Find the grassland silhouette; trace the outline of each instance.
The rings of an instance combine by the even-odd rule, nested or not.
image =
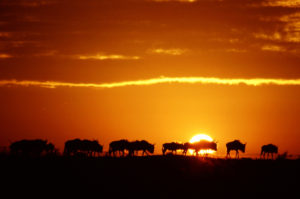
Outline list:
[[[53,143],[46,141],[48,140],[36,139],[29,140],[27,139],[12,142],[9,147],[9,154],[14,156],[33,157],[38,157],[44,155],[59,155],[58,150]],[[128,141],[127,138],[110,142],[108,152],[106,155],[115,157],[134,156],[139,155],[139,151],[142,152],[141,156],[154,154],[155,145],[145,140]],[[78,138],[66,141],[62,155],[65,156],[75,156],[98,157],[103,156],[103,146],[96,140],[81,139]],[[190,150],[198,157],[200,151],[204,150],[205,151],[210,150],[217,151],[217,143],[213,141],[201,140],[193,143],[187,142],[184,143],[172,142],[162,144],[162,155],[166,155],[169,150],[169,155],[178,155],[177,151],[181,151],[183,155],[187,156],[187,151]],[[269,159],[269,154],[272,160],[276,155],[282,159],[288,155],[278,155],[278,147],[273,144],[268,144],[261,147],[260,158],[263,159]],[[239,140],[233,140],[233,141],[226,143],[227,153],[225,158],[230,158],[230,151],[236,151],[236,155],[235,158],[239,158],[239,151],[245,152],[246,144],[242,144]]]
[[[217,142],[201,141],[194,143],[184,143],[170,142],[162,144],[162,154],[153,156],[155,145],[144,140],[136,141],[129,141],[125,139],[110,142],[108,153],[104,153],[102,145],[96,140],[78,139],[66,140],[64,151],[60,155],[54,145],[46,140],[36,139],[34,140],[21,140],[11,143],[9,153],[0,155],[1,165],[1,179],[6,182],[3,191],[13,190],[9,194],[18,193],[14,190],[27,190],[30,196],[38,191],[45,193],[75,195],[79,193],[107,195],[111,198],[181,198],[210,197],[210,198],[240,196],[246,193],[248,197],[263,193],[269,196],[280,193],[289,194],[297,192],[298,186],[300,159],[291,160],[282,155],[275,159],[266,159],[265,154],[278,153],[278,147],[274,148],[275,145],[266,145],[261,147],[261,159],[237,158],[214,158],[207,156],[200,158],[195,151],[193,155],[186,155],[187,150],[199,151],[208,149],[217,150]],[[235,140],[226,144],[228,150],[240,150],[245,152],[245,145]],[[169,150],[171,155],[167,155]]]

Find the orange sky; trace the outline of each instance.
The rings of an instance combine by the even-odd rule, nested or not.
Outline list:
[[[110,141],[125,138],[130,140],[145,139],[152,143],[156,143],[156,153],[161,153],[161,143],[175,141],[188,141],[196,133],[205,133],[218,141],[218,154],[223,155],[225,151],[225,143],[236,138],[247,143],[245,156],[259,153],[261,145],[271,143],[278,145],[280,154],[287,151],[291,154],[300,154],[300,55],[300,2],[296,0],[222,0],[181,1],[177,0],[103,0],[99,1],[59,0],[0,0],[0,146],[6,146],[12,141],[27,138],[44,138],[54,143],[62,150],[65,140],[76,138],[98,139],[106,151]],[[251,81],[257,78],[266,81],[272,80],[271,84],[261,84],[254,86]],[[189,82],[191,78],[205,78],[205,81]],[[230,85],[230,82],[243,79],[242,84]],[[150,79],[159,79],[158,84],[146,83]],[[206,83],[212,78],[225,81],[220,85],[216,80]],[[113,85],[126,82],[122,87],[109,87]],[[172,81],[177,77],[181,81]]]

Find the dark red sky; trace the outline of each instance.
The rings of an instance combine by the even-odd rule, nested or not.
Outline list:
[[[5,80],[24,80],[40,82],[46,81],[75,83],[92,83],[96,84],[156,78],[161,76],[174,77],[213,77],[231,79],[243,78],[282,79],[300,79],[300,1],[285,0],[202,0],[196,1],[110,0],[90,1],[68,0],[47,0],[43,1],[29,0],[0,0],[0,124],[1,128],[0,145],[8,145],[10,141],[26,138],[47,138],[62,149],[65,139],[80,138],[98,139],[107,148],[109,142],[115,139],[127,138],[131,140],[145,139],[158,145],[156,152],[160,154],[160,147],[163,142],[174,141],[187,141],[196,133],[206,133],[220,142],[219,153],[224,153],[225,143],[234,139],[240,139],[247,144],[248,154],[258,154],[262,144],[274,143],[278,145],[280,152],[288,151],[292,154],[300,154],[300,85],[264,85],[258,86],[172,83],[164,84],[97,89],[93,88],[57,87],[52,89],[36,86],[24,86],[20,84],[3,84]]]

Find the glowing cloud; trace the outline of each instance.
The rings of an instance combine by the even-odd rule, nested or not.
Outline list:
[[[0,32],[0,37],[10,37],[12,35],[8,32]]]
[[[31,81],[23,80],[25,81],[9,80],[0,80],[0,86],[36,86],[48,88],[65,87],[90,88],[111,88],[133,86],[143,86],[159,84],[168,83],[172,83],[195,84],[206,84],[229,85],[244,85],[251,86],[274,85],[279,85],[277,86],[289,85],[300,86],[300,79],[265,79],[261,78],[251,79],[230,79],[210,77],[159,77],[161,78],[156,78],[141,80],[127,81],[107,83],[74,83],[66,82],[44,81]]]
[[[285,51],[287,50],[283,48],[283,47],[275,45],[265,45],[261,47],[262,50],[267,51],[275,51],[280,52]]]
[[[280,33],[276,32],[272,34],[256,33],[255,32],[254,37],[260,39],[270,40],[277,41],[282,39],[282,35],[281,37]]]
[[[12,56],[13,55],[5,54],[0,54],[0,59],[2,59],[11,58]]]
[[[263,3],[263,5],[268,6],[273,6],[288,7],[300,7],[300,0],[267,0],[267,1]]]
[[[166,49],[158,48],[159,49],[154,49],[150,51],[151,53],[158,54],[174,55],[181,55],[186,52],[186,50],[177,48],[170,49]]]
[[[137,60],[141,58],[138,56],[129,56],[113,54],[111,55],[99,54],[95,54],[97,55],[81,55],[77,56],[78,59],[85,60],[91,59],[100,60]]]
[[[259,33],[253,33],[254,37],[258,39],[262,39],[274,41],[280,41],[298,43],[300,42],[300,12],[296,12],[296,13],[280,16],[282,17],[261,18],[260,20],[268,22],[268,21],[279,22],[282,24],[281,31],[278,32],[278,31],[271,33],[270,32],[266,33],[261,32]]]
[[[239,53],[244,53],[248,51],[244,49],[230,48],[225,50],[226,52]]]
[[[284,28],[284,30],[287,34],[286,40],[290,42],[300,42],[300,12],[298,12],[293,14],[284,16],[280,18],[280,22],[281,21],[286,23],[286,26]]]

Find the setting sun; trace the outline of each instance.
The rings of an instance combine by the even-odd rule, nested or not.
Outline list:
[[[198,142],[202,140],[211,141],[213,141],[213,139],[209,136],[205,134],[198,134],[194,136],[190,139],[189,143],[190,142],[191,143]]]
[[[193,143],[198,142],[202,140],[204,140],[212,142],[214,140],[211,137],[205,134],[198,134],[194,136],[190,139],[190,141],[188,142]],[[211,154],[215,153],[215,151],[210,149],[208,150],[201,150],[200,149],[199,154],[203,155],[204,154]],[[189,150],[190,154],[194,154],[194,150],[191,149]]]

